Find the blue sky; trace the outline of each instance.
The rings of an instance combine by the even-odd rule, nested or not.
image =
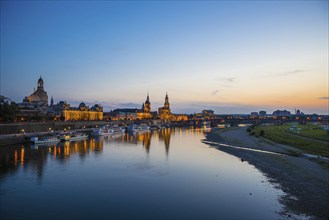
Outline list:
[[[55,101],[66,100],[74,105],[82,101],[92,104],[99,103],[105,106],[105,110],[120,107],[132,107],[141,106],[149,90],[152,111],[163,105],[165,93],[168,92],[173,112],[180,113],[189,113],[198,112],[205,108],[212,108],[217,113],[247,113],[251,111],[285,109],[292,110],[298,108],[307,113],[328,114],[328,1],[207,1],[154,2],[146,1],[135,2],[83,1],[1,1],[1,95],[5,95],[18,102],[28,95],[32,93],[38,78],[42,75],[48,95],[54,97]]]

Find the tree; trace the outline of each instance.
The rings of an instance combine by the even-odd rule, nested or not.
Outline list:
[[[0,103],[0,120],[3,121],[8,122],[12,122],[16,121],[16,116],[19,111],[19,109],[16,103],[15,102],[11,102],[5,101]]]

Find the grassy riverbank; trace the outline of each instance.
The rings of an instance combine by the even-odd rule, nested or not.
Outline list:
[[[289,219],[300,219],[303,215],[308,219],[329,219],[329,211],[326,206],[329,202],[328,191],[328,166],[324,166],[320,160],[301,156],[297,156],[306,151],[294,147],[274,142],[259,136],[260,130],[264,129],[264,135],[270,136],[271,131],[281,137],[287,133],[279,130],[279,128],[284,130],[285,126],[275,126],[270,126],[258,127],[253,130],[254,135],[249,135],[245,127],[236,127],[221,129],[215,129],[207,135],[206,140],[215,143],[221,143],[243,147],[239,149],[223,145],[209,144],[225,152],[240,158],[242,162],[246,161],[260,170],[268,177],[270,181],[277,185],[284,193],[280,200],[284,207],[282,211],[283,217],[285,216]],[[272,154],[264,153],[264,151],[280,153],[276,155]],[[298,140],[307,137],[297,136]],[[245,150],[248,148],[262,151]],[[291,213],[297,216],[290,216]],[[329,162],[322,162],[326,164]]]
[[[255,127],[250,133],[257,137],[261,137],[265,138],[277,143],[282,144],[288,145],[302,150],[306,153],[319,155],[329,157],[329,136],[325,130],[319,125],[311,124],[301,125],[294,123],[279,125],[263,125]],[[260,134],[263,133],[263,135]]]

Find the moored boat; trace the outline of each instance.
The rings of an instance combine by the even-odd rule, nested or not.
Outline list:
[[[134,124],[132,124],[128,126],[128,131],[133,132],[142,132],[149,131],[150,129],[150,127],[149,126],[145,124],[138,125]]]
[[[83,133],[74,133],[76,134],[72,134],[70,138],[70,141],[74,141],[81,140],[88,138],[88,135]]]
[[[102,126],[104,127],[95,128],[93,129],[91,134],[94,136],[106,136],[111,135],[111,132],[108,126]]]
[[[60,139],[58,137],[54,136],[48,136],[40,138],[38,137],[33,137],[31,138],[31,142],[33,142],[35,144],[43,144],[56,143],[60,142]]]
[[[114,135],[119,134],[123,134],[125,132],[125,128],[118,126],[112,126],[114,127],[110,127],[110,129],[109,129],[113,136]]]

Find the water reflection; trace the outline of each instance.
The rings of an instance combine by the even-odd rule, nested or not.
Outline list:
[[[48,160],[54,160],[60,162],[67,160],[73,155],[78,155],[82,159],[88,156],[91,152],[95,154],[101,153],[103,150],[104,141],[97,141],[94,139],[89,139],[76,142],[62,142],[58,144],[54,144],[45,146],[39,145],[33,145],[9,146],[5,146],[0,148],[0,175],[1,177],[7,173],[14,173],[18,171],[21,166],[25,169],[30,169],[36,173],[38,177],[42,177],[44,168]]]
[[[124,145],[130,144],[135,145],[142,144],[145,151],[149,155],[153,140],[157,144],[163,144],[166,156],[168,159],[169,153],[171,136],[177,131],[181,137],[185,133],[203,134],[203,129],[195,129],[167,128],[159,130],[137,133],[127,133],[110,137],[106,137],[92,138],[80,141],[70,142],[63,142],[46,146],[29,144],[23,145],[15,145],[0,147],[0,177],[8,173],[15,173],[20,167],[28,167],[28,168],[36,171],[38,178],[43,175],[44,166],[47,162],[47,160],[54,160],[63,163],[74,155],[78,155],[80,159],[84,159],[92,153],[96,155],[103,153],[104,143],[120,143]]]
[[[239,159],[205,145],[201,141],[204,137],[204,131],[200,129],[187,129],[174,128],[135,134],[129,133],[111,137],[91,138],[83,141],[73,142],[64,142],[57,145],[43,146],[21,145],[4,147],[0,148],[0,189],[2,214],[2,219],[22,219],[27,217],[33,219],[102,219],[106,217],[116,219],[158,219],[162,218],[171,219],[237,219],[245,218],[254,219],[278,219],[277,212],[281,207],[277,200],[279,192],[267,182],[264,176],[246,163],[242,163]],[[56,215],[49,217],[53,213],[53,207],[56,207]],[[33,197],[33,202],[28,203],[20,201],[30,201]]]

